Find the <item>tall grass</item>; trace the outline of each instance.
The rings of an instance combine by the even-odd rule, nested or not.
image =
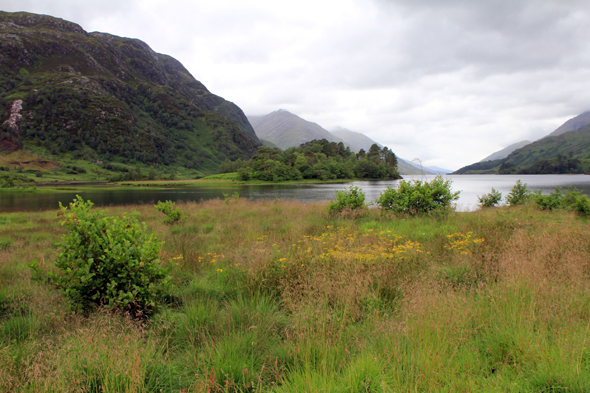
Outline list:
[[[587,221],[564,211],[540,212],[528,206],[424,217],[384,216],[375,211],[354,220],[328,216],[327,204],[305,204],[288,201],[253,201],[234,199],[177,204],[184,218],[176,226],[167,225],[152,204],[106,208],[109,216],[135,210],[165,244],[160,255],[165,264],[172,264],[175,287],[166,304],[151,319],[142,323],[100,310],[88,318],[72,314],[64,300],[54,289],[31,281],[27,264],[36,258],[45,269],[51,269],[64,232],[55,212],[0,214],[0,391],[21,392],[83,391],[88,392],[412,392],[502,391],[509,392],[590,391],[590,240]]]

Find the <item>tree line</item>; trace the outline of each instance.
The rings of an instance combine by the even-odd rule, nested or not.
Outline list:
[[[292,180],[313,179],[325,180],[346,179],[397,179],[401,178],[397,170],[397,158],[393,152],[386,147],[381,148],[377,144],[373,144],[367,152],[362,149],[356,154],[341,142],[337,143],[321,139],[304,143],[297,147],[291,147],[282,152],[278,148],[260,147],[256,155],[251,160],[223,161],[220,167],[220,173],[238,172],[238,179],[245,181],[250,179],[276,182]]]

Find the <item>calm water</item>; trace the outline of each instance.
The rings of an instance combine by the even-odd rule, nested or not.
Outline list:
[[[98,206],[143,203],[155,203],[159,200],[186,201],[198,201],[217,198],[223,198],[223,194],[231,194],[238,192],[240,196],[254,200],[263,199],[293,199],[304,202],[323,201],[333,199],[337,190],[348,188],[350,184],[361,187],[365,193],[367,202],[375,200],[386,187],[396,187],[398,181],[360,181],[351,183],[272,185],[232,185],[213,187],[186,187],[170,189],[135,190],[113,188],[109,189],[85,190],[81,192],[71,191],[49,194],[32,194],[0,193],[0,212],[33,211],[57,209],[60,201],[65,205],[73,200],[77,192],[85,199],[90,199]],[[584,175],[455,175],[446,177],[453,181],[453,190],[461,192],[457,208],[462,211],[473,210],[477,207],[477,196],[490,192],[492,187],[506,195],[514,185],[517,179],[521,179],[532,190],[541,190],[546,194],[557,186],[565,187],[572,185],[590,196],[590,176]],[[418,176],[404,176],[406,180],[425,178]]]

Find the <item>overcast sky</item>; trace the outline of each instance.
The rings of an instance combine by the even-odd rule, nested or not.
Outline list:
[[[407,159],[420,158],[424,164],[457,170],[513,143],[526,139],[535,140],[551,132],[569,118],[590,109],[590,0],[299,0],[295,1],[245,0],[93,0],[0,0],[0,9],[48,14],[78,23],[87,31],[99,31],[143,40],[157,52],[174,56],[212,92],[236,103],[248,115],[262,115],[284,108],[331,131],[338,126],[363,133]]]

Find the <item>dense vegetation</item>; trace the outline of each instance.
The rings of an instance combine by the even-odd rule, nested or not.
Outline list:
[[[159,257],[171,271],[174,287],[169,302],[146,322],[134,322],[120,314],[98,311],[86,317],[70,313],[67,300],[51,287],[31,281],[30,261],[37,259],[39,268],[50,270],[62,251],[55,244],[68,232],[54,212],[0,214],[0,391],[204,392],[294,392],[501,391],[505,392],[590,391],[589,309],[590,299],[590,240],[587,235],[587,221],[564,210],[542,211],[530,204],[443,215],[389,216],[372,209],[365,216],[348,219],[328,214],[328,205],[273,201],[255,202],[233,198],[177,205],[184,218],[174,225],[163,223],[163,215],[151,205],[106,208],[106,216],[120,216],[131,210],[163,244]]]
[[[357,154],[352,153],[342,142],[338,143],[323,140],[313,140],[296,147],[289,148],[282,152],[277,148],[261,147],[253,158],[249,161],[223,162],[220,168],[221,173],[238,171],[238,178],[242,180],[285,181],[290,180],[313,179],[327,180],[334,179],[396,179],[400,178],[397,168],[397,159],[394,153],[386,147],[382,148],[375,144],[366,153],[363,149]]]
[[[144,42],[100,33],[86,33],[79,25],[48,16],[0,12],[0,21],[3,25],[0,41],[3,59],[0,65],[0,155],[23,147],[38,156],[27,161],[29,166],[38,161],[62,161],[72,159],[85,163],[112,162],[155,167],[162,173],[164,167],[188,168],[196,174],[216,172],[222,160],[249,159],[260,143],[242,111],[232,103],[212,94],[177,61],[169,56],[154,53]],[[22,106],[12,125],[5,121],[18,103]],[[38,166],[37,170],[45,171],[49,169]]]

